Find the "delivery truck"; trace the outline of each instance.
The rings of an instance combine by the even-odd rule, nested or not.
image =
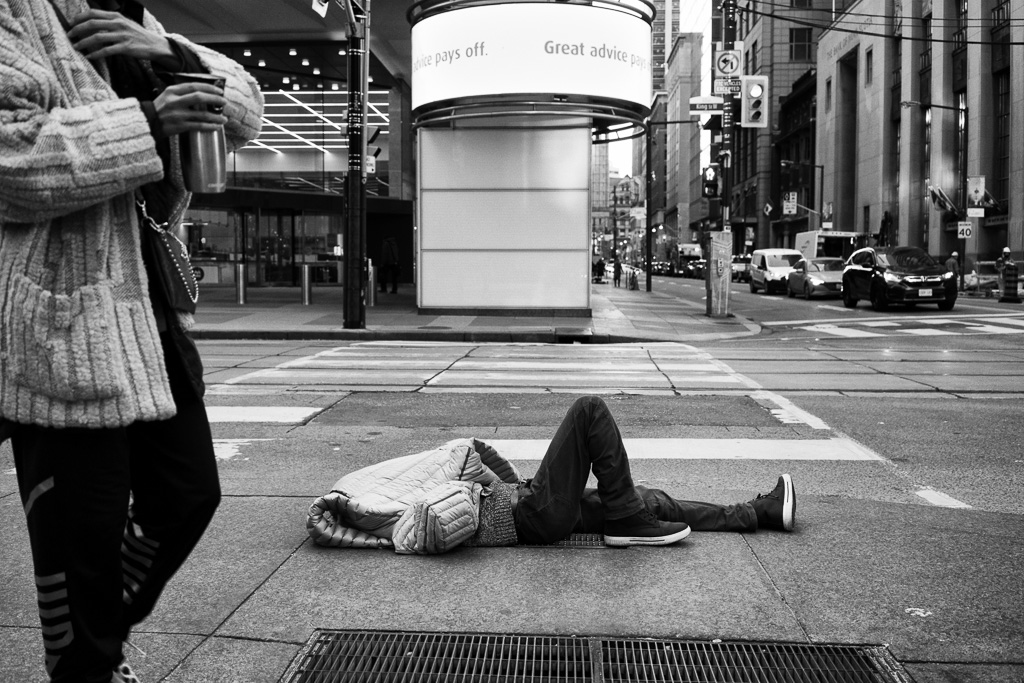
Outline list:
[[[830,230],[814,230],[800,233],[795,236],[794,247],[797,251],[801,252],[805,258],[826,257],[837,257],[845,259],[854,251],[865,245],[865,235],[860,233]]]

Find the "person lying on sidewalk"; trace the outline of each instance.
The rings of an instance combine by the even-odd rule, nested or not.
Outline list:
[[[388,460],[351,473],[337,482],[331,492],[312,503],[306,528],[317,544],[338,547],[393,547],[400,554],[439,554],[460,545],[477,546],[545,545],[557,542],[574,533],[601,534],[607,546],[668,545],[684,539],[691,530],[749,532],[764,529],[791,531],[795,523],[795,489],[790,474],[780,476],[774,489],[745,503],[726,505],[678,500],[660,490],[634,485],[620,431],[606,403],[600,397],[588,396],[576,400],[565,415],[533,478],[523,480],[514,466],[484,442],[474,439],[455,440],[433,451]],[[592,471],[599,484],[596,489],[585,486]]]

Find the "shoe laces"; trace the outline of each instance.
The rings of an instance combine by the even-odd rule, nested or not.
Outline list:
[[[645,507],[637,513],[640,518],[646,522],[651,522],[649,523],[656,524],[660,522],[657,517],[649,508]]]

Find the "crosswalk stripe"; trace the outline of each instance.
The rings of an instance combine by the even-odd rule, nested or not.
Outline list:
[[[972,333],[1006,334],[1024,334],[1024,329],[1020,329],[1010,328],[992,325],[976,325],[970,324],[966,327]]]
[[[623,441],[630,460],[787,460],[810,461],[882,461],[882,457],[865,447],[851,440],[843,438],[817,439],[717,439],[683,438],[628,438]],[[544,439],[526,439],[522,440],[486,440],[487,444],[494,447],[502,456],[511,460],[541,460],[551,441]]]
[[[981,320],[986,323],[996,323],[1000,325],[1006,325],[1006,324],[1024,327],[1024,319],[1016,318],[986,318]]]
[[[946,336],[948,335],[957,336],[961,335],[961,333],[935,328],[917,328],[915,329],[901,329],[896,331],[900,333],[921,336]]]
[[[230,460],[240,454],[241,447],[259,441],[269,441],[274,439],[250,438],[244,438],[234,439],[220,438],[213,440],[214,452],[216,459],[222,461]]]
[[[210,423],[262,423],[295,424],[303,422],[322,409],[313,407],[275,406],[206,406],[207,416]]]
[[[971,506],[956,499],[940,491],[925,486],[914,492],[919,496],[935,506],[942,507],[962,509],[970,509]]]
[[[835,325],[813,325],[800,328],[813,332],[830,334],[835,336],[855,338],[880,337],[885,335],[873,332],[851,328],[842,328]]]

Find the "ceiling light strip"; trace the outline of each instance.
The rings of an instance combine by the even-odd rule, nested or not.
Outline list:
[[[308,145],[326,154],[327,150],[302,137],[298,134],[283,127],[264,116],[262,119],[265,124],[272,126]]]

